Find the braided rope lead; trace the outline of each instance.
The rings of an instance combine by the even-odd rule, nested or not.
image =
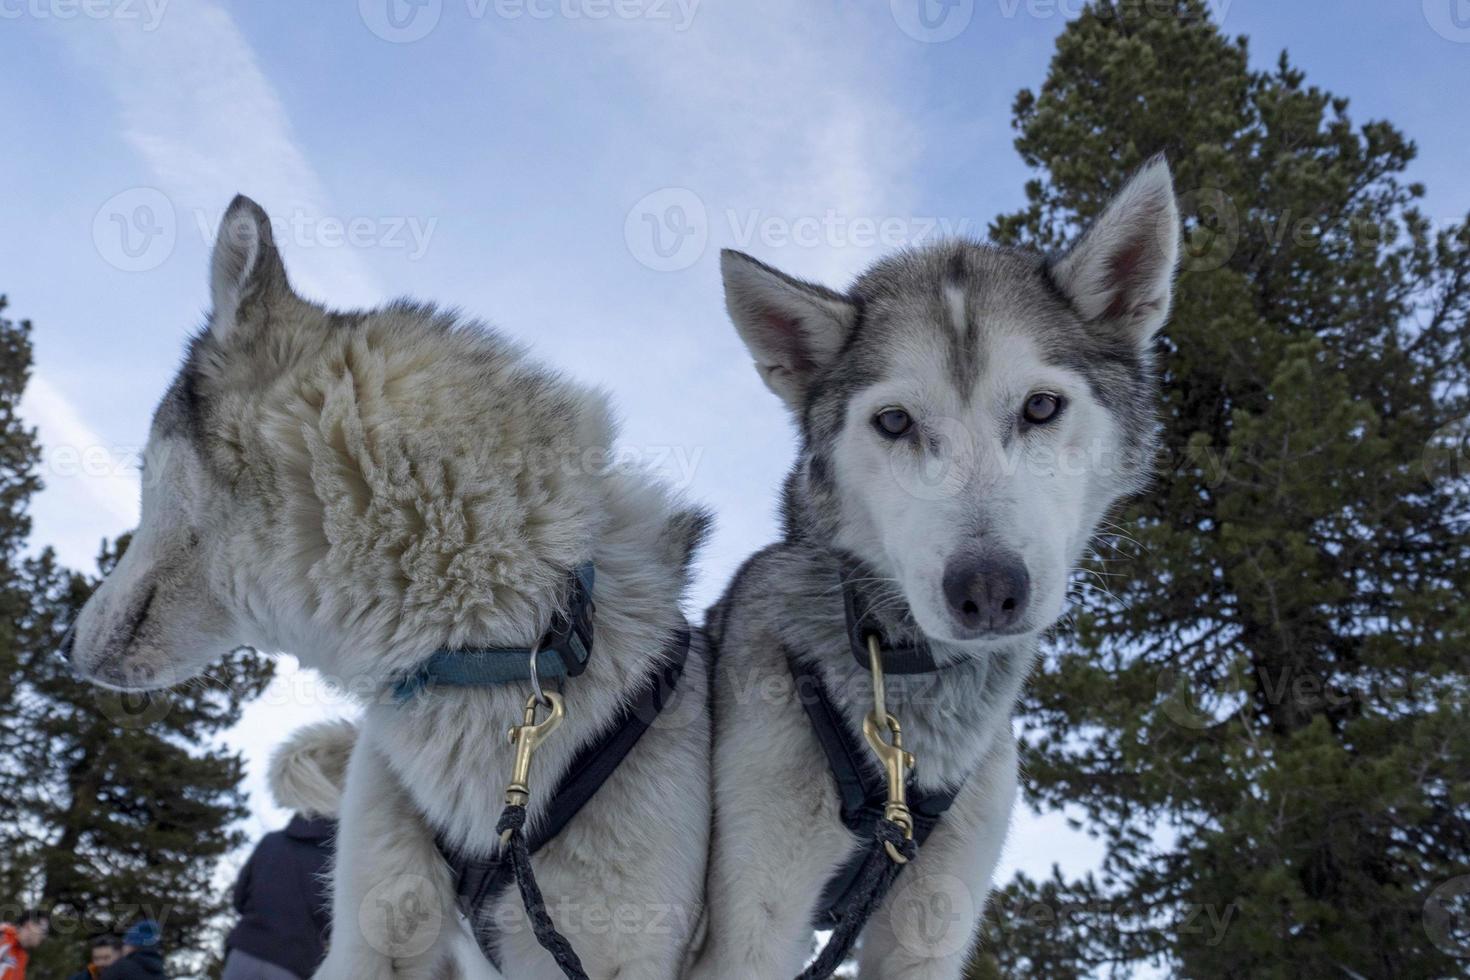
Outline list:
[[[508,804],[497,823],[496,832],[502,836],[503,845],[509,856],[519,891],[536,939],[551,955],[565,976],[571,980],[590,980],[570,942],[556,928],[548,912],[531,866],[529,851],[523,829],[527,814],[524,806]]]
[[[904,828],[888,819],[880,819],[875,826],[875,834],[855,884],[859,898],[848,909],[819,954],[796,980],[827,980],[847,958],[870,917],[883,900],[905,863],[913,860],[918,852],[915,842],[905,834]],[[894,860],[889,855],[888,846],[894,847],[904,859],[904,864]]]

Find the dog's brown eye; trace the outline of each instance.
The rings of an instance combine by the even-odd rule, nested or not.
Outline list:
[[[1058,395],[1045,392],[1039,392],[1030,395],[1025,404],[1023,411],[1023,418],[1029,423],[1038,425],[1048,423],[1054,420],[1059,416],[1062,406],[1062,399]]]
[[[906,411],[896,408],[888,408],[878,413],[874,419],[874,426],[885,436],[891,438],[899,438],[908,432],[913,426],[912,418]]]

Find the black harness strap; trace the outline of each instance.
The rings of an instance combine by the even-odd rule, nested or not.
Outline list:
[[[798,696],[826,756],[840,796],[840,814],[843,825],[861,841],[872,841],[883,816],[887,795],[886,779],[867,745],[852,732],[832,699],[815,666],[789,653],[787,658]],[[861,898],[867,849],[855,851],[840,871],[825,884],[813,923],[816,928],[829,929],[838,926]],[[921,846],[958,795],[959,787],[921,794],[911,778],[907,788],[907,800],[914,819],[914,843]]]
[[[823,887],[813,919],[814,928],[832,930],[828,941],[796,980],[827,980],[850,953],[872,914],[879,907],[905,865],[917,856],[918,850],[956,798],[959,786],[921,794],[910,771],[904,793],[912,835],[897,817],[888,815],[888,775],[880,769],[875,749],[851,731],[814,666],[787,650],[786,655],[799,699],[823,749],[839,793],[841,823],[864,843]],[[872,603],[862,599],[856,586],[865,572],[860,563],[838,556],[849,652],[864,671],[870,671],[876,684],[889,674],[922,674],[941,669],[925,641],[904,645],[885,643],[884,625],[871,616]],[[870,639],[877,647],[870,651]]]
[[[543,818],[523,838],[526,859],[555,837],[609,778],[668,703],[687,662],[691,644],[691,632],[686,625],[677,630],[664,650],[665,662],[612,722],[604,734],[578,753],[556,787]],[[529,876],[520,873],[528,865],[503,849],[487,852],[472,852],[451,847],[440,835],[437,842],[442,856],[454,871],[457,902],[462,913],[471,921],[478,945],[489,961],[499,969],[498,938],[491,922],[481,922],[477,912],[514,880]],[[535,912],[528,907],[535,926]]]

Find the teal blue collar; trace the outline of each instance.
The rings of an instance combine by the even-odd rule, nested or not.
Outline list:
[[[587,562],[570,574],[570,593],[566,613],[557,615],[535,648],[447,648],[436,651],[409,674],[397,681],[393,688],[394,703],[404,704],[426,689],[434,686],[457,687],[489,686],[532,680],[531,661],[535,656],[537,676],[541,679],[559,679],[579,675],[585,669],[593,648],[593,605],[594,566]]]

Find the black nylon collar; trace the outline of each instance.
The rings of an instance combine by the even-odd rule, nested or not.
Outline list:
[[[871,606],[852,583],[857,573],[857,566],[839,561],[839,572],[842,586],[849,650],[864,672],[870,669],[868,636],[878,635],[884,674],[907,675],[935,672],[942,668],[935,661],[927,643],[892,645],[884,634],[881,624],[867,614]]]

